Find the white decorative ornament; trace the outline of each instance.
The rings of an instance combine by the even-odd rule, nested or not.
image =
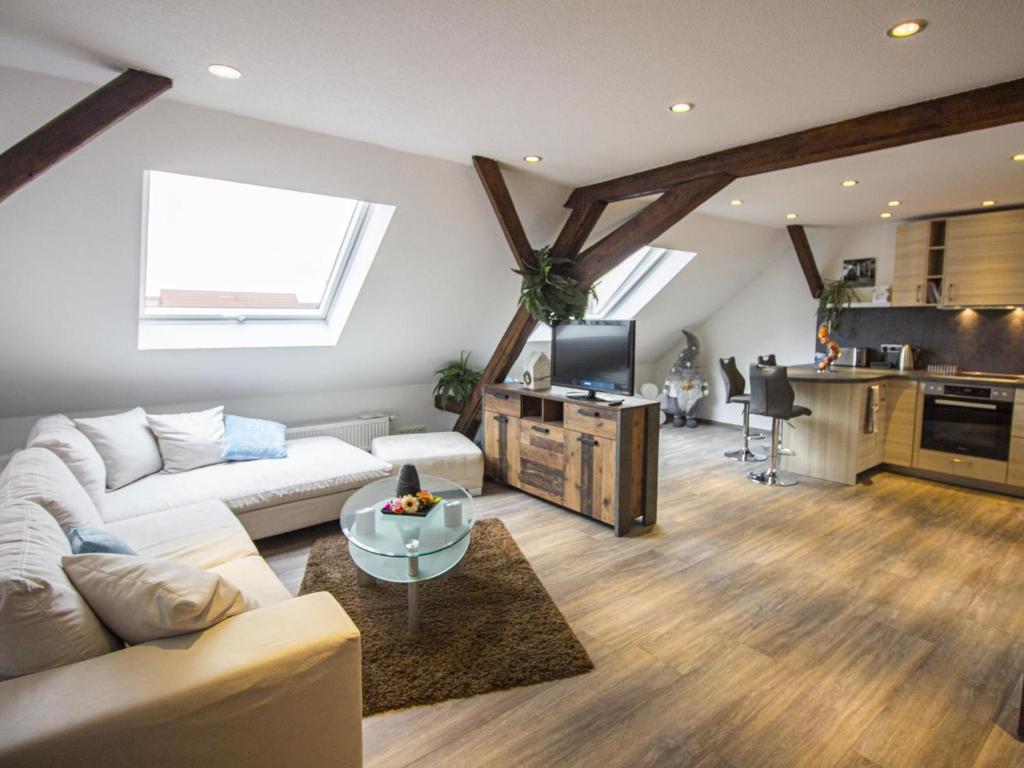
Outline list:
[[[527,389],[540,390],[551,388],[551,365],[550,358],[543,352],[534,352],[528,359],[523,371],[522,379]]]

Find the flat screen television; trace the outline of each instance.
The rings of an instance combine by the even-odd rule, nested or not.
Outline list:
[[[632,396],[634,389],[635,320],[595,321],[567,321],[556,324],[552,330],[552,384],[559,386],[584,389],[585,393],[569,396],[581,399],[599,400],[598,392]]]

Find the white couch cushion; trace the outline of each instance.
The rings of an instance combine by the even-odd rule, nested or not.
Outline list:
[[[455,482],[475,494],[481,490],[483,482],[484,461],[482,452],[472,440],[457,432],[418,433],[378,437],[373,440],[371,448],[373,454],[397,467],[403,464],[414,464],[421,475],[433,475]]]
[[[205,570],[229,561],[258,554],[257,549],[234,513],[219,500],[209,500],[169,510],[165,510],[110,523],[105,528],[131,546],[141,556],[184,563]]]
[[[53,453],[45,448],[35,447],[18,451],[10,460],[0,475],[0,502],[21,499],[32,501],[45,508],[55,519],[66,533],[73,527],[102,527],[102,521],[94,503],[66,465]]]
[[[66,555],[61,561],[62,566],[81,594],[106,625],[125,641],[134,645],[162,638],[204,630],[230,617],[258,607],[258,603],[221,575],[180,563],[129,555],[99,554]]]
[[[120,648],[121,644],[101,623],[60,567],[60,559],[71,553],[70,544],[57,523],[45,509],[31,502],[19,501],[0,507],[0,679],[15,677],[92,658]]]
[[[262,606],[290,599],[292,596],[263,558],[258,556],[252,556],[226,562],[209,570],[224,577],[237,586],[247,595],[254,599]]]
[[[75,420],[75,424],[90,440],[103,460],[106,470],[108,490],[120,488],[141,478],[161,470],[163,463],[155,437],[149,427],[145,411],[138,407],[126,412],[107,416]]]
[[[49,450],[62,460],[88,494],[98,508],[102,505],[106,492],[106,471],[103,460],[91,442],[74,424],[68,417],[59,414],[45,417],[37,421],[30,431],[26,447],[40,447]]]
[[[204,411],[161,415],[147,414],[148,425],[156,438],[163,461],[163,471],[171,473],[186,471],[200,467],[222,462],[225,445],[224,407],[218,406]]]
[[[108,522],[210,499],[220,499],[236,513],[349,490],[389,475],[393,469],[391,465],[351,445],[331,437],[314,437],[287,442],[288,458],[223,463],[200,468],[179,474],[155,474],[107,495],[101,515]]]

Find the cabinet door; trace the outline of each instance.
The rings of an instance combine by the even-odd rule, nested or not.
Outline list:
[[[928,263],[928,254],[930,222],[923,221],[900,225],[897,229],[892,290],[892,306],[923,306],[926,302],[926,275]]]
[[[1007,483],[1019,487],[1024,487],[1024,438],[1014,437],[1011,441],[1011,445],[1008,466]]]
[[[547,423],[523,419],[520,423],[519,448],[519,487],[523,490],[559,505],[563,503],[565,472],[565,438],[563,429]]]
[[[946,287],[944,303],[950,305],[1024,305],[1024,210],[1012,210],[997,213],[955,217],[948,219],[944,280]]]
[[[519,442],[520,422],[519,418],[487,409],[483,413],[485,470],[488,476],[500,482],[515,486],[519,485]]]
[[[566,430],[565,434],[567,462],[564,495],[565,506],[614,526],[616,519],[616,460],[617,448],[616,441],[603,436]]]
[[[887,381],[886,408],[887,413],[883,460],[887,464],[908,467],[912,466],[918,391],[918,387],[916,381],[902,380]]]

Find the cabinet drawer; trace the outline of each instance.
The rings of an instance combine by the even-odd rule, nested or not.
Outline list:
[[[1008,484],[1020,487],[1024,487],[1024,437],[1014,437],[1011,442],[1007,480]]]
[[[493,392],[486,392],[484,399],[484,409],[512,416],[521,416],[521,410],[520,395],[517,393]]]
[[[564,423],[567,428],[594,435],[598,435],[613,439],[617,438],[617,411],[586,405],[566,404],[564,412]]]
[[[1003,484],[1007,482],[1007,462],[969,456],[959,456],[947,453],[921,449],[918,454],[917,468],[950,475],[978,480]]]
[[[565,440],[564,431],[556,426],[530,420],[522,420],[520,424],[519,467],[519,486],[522,490],[561,505],[563,503],[565,475]]]

